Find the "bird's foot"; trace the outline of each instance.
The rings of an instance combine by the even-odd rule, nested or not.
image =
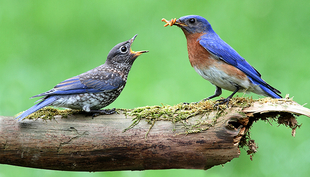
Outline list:
[[[88,113],[92,113],[92,118],[93,118],[100,115],[108,115],[116,113],[115,108],[111,109],[107,109],[99,110],[92,110]]]
[[[216,100],[216,102],[219,102],[215,104],[214,103],[214,107],[216,107],[220,105],[226,104],[227,108],[228,107],[230,106],[228,105],[231,98],[228,97],[228,98]]]

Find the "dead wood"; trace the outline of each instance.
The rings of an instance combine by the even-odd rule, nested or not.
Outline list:
[[[99,116],[94,118],[79,112],[73,112],[60,116],[53,115],[51,120],[42,119],[32,120],[26,120],[19,122],[12,117],[6,117],[0,116],[0,163],[36,168],[73,171],[102,171],[125,170],[168,169],[176,168],[191,169],[207,169],[220,164],[224,164],[240,155],[240,147],[246,147],[249,155],[256,152],[255,141],[250,139],[248,132],[255,121],[262,120],[276,120],[278,124],[283,124],[292,128],[292,134],[295,135],[296,128],[299,126],[295,118],[300,115],[310,116],[310,110],[289,99],[274,100],[274,99],[251,100],[240,98],[235,98],[229,108],[222,107],[216,108],[212,107],[213,101],[194,105],[159,106],[138,108],[131,110],[118,110],[117,114]]]

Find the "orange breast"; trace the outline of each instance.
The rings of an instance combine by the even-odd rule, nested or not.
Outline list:
[[[210,58],[211,56],[209,52],[204,48],[201,46],[197,40],[203,33],[196,33],[194,34],[188,34],[186,35],[187,41],[187,46],[189,59],[192,67],[198,67],[200,68],[202,66],[207,67],[211,65],[214,61],[214,59]]]
[[[208,69],[210,66],[215,67],[229,75],[240,79],[247,79],[247,77],[242,71],[237,68],[233,66],[228,64],[221,60],[215,59],[212,56],[203,46],[201,46],[197,40],[200,36],[204,35],[206,33],[196,33],[194,34],[185,34],[187,39],[188,56],[192,67],[195,67],[202,70]]]

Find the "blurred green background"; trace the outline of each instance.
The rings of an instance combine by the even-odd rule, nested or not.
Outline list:
[[[47,91],[63,80],[89,70],[104,63],[109,50],[116,44],[129,39],[139,33],[133,45],[133,50],[149,50],[150,52],[139,57],[134,64],[128,78],[128,83],[120,96],[109,108],[131,108],[148,105],[173,104],[198,101],[214,93],[215,87],[198,75],[190,65],[187,55],[186,40],[182,31],[176,27],[163,27],[162,17],[169,19],[192,14],[200,15],[206,18],[220,36],[224,40],[240,53],[248,62],[261,72],[263,79],[281,91],[283,96],[290,94],[299,104],[310,103],[309,55],[310,47],[310,1],[306,0],[293,1],[273,0],[246,0],[232,1],[228,0],[212,1],[171,1],[161,0],[131,1],[73,0],[62,1],[56,0],[40,0],[8,1],[2,0],[0,6],[0,115],[12,116],[33,106],[35,99],[30,101],[29,97]],[[137,176],[143,177],[162,176],[198,176],[308,176],[310,172],[310,155],[309,151],[310,143],[309,133],[310,119],[302,116],[297,120],[304,125],[297,131],[296,138],[292,137],[290,129],[282,126],[272,126],[264,122],[255,123],[251,133],[259,147],[258,152],[251,161],[243,149],[239,157],[224,165],[215,167],[206,171],[200,170],[163,170],[104,172],[66,172],[25,168],[6,165],[0,165],[0,177],[17,176],[46,177],[53,176],[80,177],[89,176],[93,177],[116,176],[126,177]],[[232,92],[224,91],[224,98]],[[258,95],[245,95],[258,98]]]

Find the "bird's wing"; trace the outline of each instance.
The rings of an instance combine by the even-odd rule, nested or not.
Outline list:
[[[263,84],[267,83],[261,79],[261,74],[253,67],[243,58],[231,47],[226,43],[218,37],[219,38],[211,39],[201,38],[199,41],[200,45],[202,46],[216,58],[221,60],[229,64],[234,66],[243,72],[249,77],[253,79],[262,84]]]
[[[199,44],[205,48],[212,56],[229,64],[234,66],[246,74],[251,81],[255,84],[260,85],[261,88],[271,96],[277,98],[281,97],[281,96],[277,94],[281,92],[279,91],[268,84],[261,78],[261,74],[253,67],[243,58],[231,47],[225,42],[217,36],[212,37],[212,38],[204,36],[202,36],[199,40]]]
[[[98,78],[91,78],[93,77],[88,78],[86,77],[88,73],[84,73],[84,74],[70,78],[58,84],[52,89],[51,90],[32,97],[48,96],[49,95],[66,95],[73,94],[90,93],[94,93],[112,90],[116,89],[120,86],[125,84],[125,80],[124,82],[121,77],[117,74],[109,74],[103,75],[106,77]]]
[[[85,73],[85,76],[81,75],[80,77],[81,83],[90,88],[102,91],[114,90],[120,87],[121,86],[125,85],[126,82],[124,81],[120,75],[121,74],[109,72],[105,72],[100,74],[92,73],[91,74]]]

